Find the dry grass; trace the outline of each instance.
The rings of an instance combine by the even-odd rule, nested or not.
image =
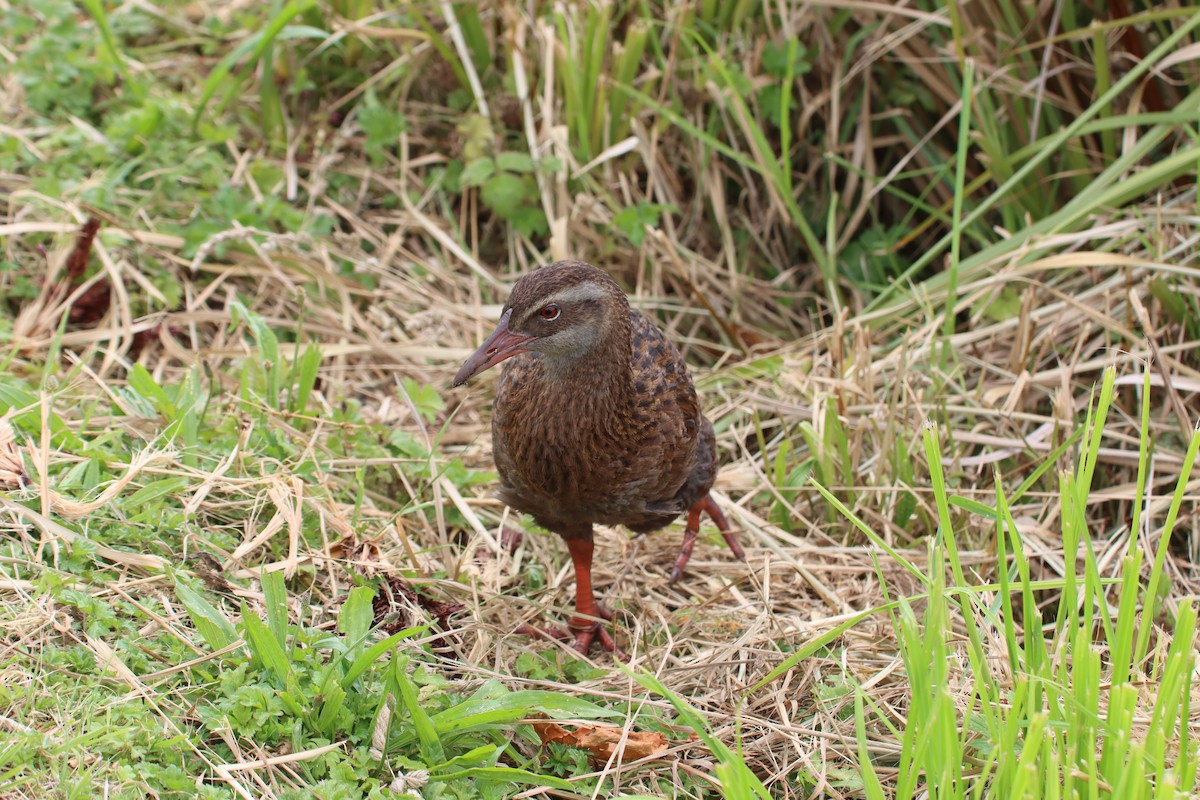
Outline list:
[[[1089,508],[1104,576],[1118,576],[1127,541],[1137,457],[1136,390],[1146,363],[1155,363],[1154,386],[1168,388],[1155,403],[1155,460],[1145,545],[1153,549],[1182,457],[1182,412],[1196,416],[1197,374],[1185,359],[1197,346],[1162,316],[1146,286],[1150,276],[1171,270],[1161,253],[1194,243],[1193,210],[1169,205],[1148,218],[1163,235],[1155,252],[1133,247],[1118,256],[1094,251],[1088,233],[1074,238],[1071,257],[1049,257],[961,287],[964,308],[1008,279],[1023,284],[1021,315],[998,322],[978,319],[951,340],[960,362],[949,375],[937,366],[937,321],[915,318],[897,347],[894,331],[875,329],[853,317],[795,343],[772,345],[759,354],[783,359],[777,379],[737,377],[738,361],[696,370],[708,414],[721,421],[722,468],[715,489],[742,534],[750,561],[736,564],[719,543],[700,544],[686,580],[673,589],[665,584],[679,531],[632,539],[616,529],[600,533],[595,578],[599,591],[616,607],[635,667],[649,670],[705,712],[716,733],[732,743],[740,729],[746,761],[783,797],[790,796],[785,778],[799,767],[830,776],[857,763],[846,686],[860,684],[902,725],[908,684],[886,616],[856,626],[826,657],[814,657],[770,687],[747,697],[747,691],[794,649],[860,611],[885,604],[881,576],[892,594],[920,589],[898,564],[878,560],[808,486],[789,495],[790,518],[782,528],[763,519],[775,495],[756,444],[756,427],[772,443],[805,421],[821,427],[827,405],[837,408],[856,468],[851,480],[830,490],[855,499],[854,511],[916,564],[925,561],[922,521],[936,517],[928,487],[889,484],[883,457],[898,438],[917,453],[922,422],[935,418],[948,434],[945,455],[959,495],[994,504],[991,464],[1002,463],[1009,490],[1075,429],[1102,367],[1117,367],[1124,411],[1113,420],[1101,458],[1106,480]],[[202,264],[203,280],[185,283],[189,306],[123,327],[114,322],[61,336],[63,350],[85,367],[51,404],[73,425],[67,404],[118,396],[127,362],[111,345],[150,325],[160,326],[160,339],[140,359],[161,384],[175,384],[195,364],[227,376],[229,363],[251,356],[225,311],[206,309],[207,298],[236,288],[277,331],[303,330],[326,354],[316,401],[332,416],[338,395],[359,398],[366,420],[434,438],[398,389],[400,375],[441,388],[454,411],[438,452],[489,468],[487,422],[491,388],[450,391],[450,378],[497,310],[480,304],[475,276],[425,258],[368,266],[378,284],[370,293],[327,269],[334,252],[367,266],[364,255],[321,241],[299,251],[289,240],[263,239],[275,246]],[[169,449],[156,450],[156,428],[131,415],[112,421],[145,441],[155,457],[128,467],[133,481],[185,474],[199,531],[222,519],[247,518],[253,545],[225,555],[229,577],[242,582],[265,570],[315,566],[311,603],[332,614],[352,574],[416,570],[434,596],[467,604],[455,646],[441,657],[466,685],[486,676],[521,684],[511,666],[521,651],[548,647],[510,636],[513,619],[569,612],[571,575],[557,538],[532,534],[511,554],[496,545],[506,510],[484,488],[465,495],[444,478],[408,490],[437,509],[454,505],[470,523],[465,531],[449,527],[440,513],[398,511],[393,497],[373,496],[352,525],[354,454],[323,453],[324,474],[316,485],[251,452],[229,455],[261,463],[229,477],[229,462],[188,467]],[[1063,577],[1061,545],[1054,534],[1058,500],[1054,491],[1033,491],[1015,510],[1038,578]],[[1200,593],[1195,517],[1190,514],[1175,539],[1183,545],[1168,562],[1170,599]],[[61,526],[7,502],[9,531],[24,538],[30,563],[45,545],[69,544]],[[993,580],[992,523],[963,512],[960,529],[975,548],[962,554],[980,584]],[[100,550],[126,571],[96,595],[151,592],[157,565]],[[96,251],[129,286],[138,282],[134,257],[144,232],[132,231]],[[611,673],[569,689],[647,702],[624,675]],[[661,309],[677,331],[701,313],[684,299],[641,295],[640,306]],[[50,634],[59,612],[43,603],[25,609],[22,640]],[[30,441],[24,455],[36,481],[70,456]],[[616,784],[633,791],[660,763],[609,766]],[[920,510],[907,530],[888,523],[901,490],[916,496]],[[299,545],[299,513],[315,519],[329,533],[320,549]],[[532,597],[514,593],[533,563],[550,575],[546,591]],[[18,346],[26,354],[44,353],[55,333],[31,327]],[[268,535],[289,540],[283,561],[261,561]],[[706,754],[684,747],[677,768],[708,771]],[[895,755],[896,743],[878,731],[871,750],[883,765]],[[321,453],[330,428],[319,415],[306,444]],[[1099,230],[1107,243],[1116,224],[1136,231],[1147,222],[1135,217]],[[285,416],[271,420],[282,436],[294,432]],[[105,423],[93,418],[80,435],[94,435]],[[430,266],[435,280],[415,280],[416,269]],[[182,539],[182,556],[205,542]],[[159,238],[155,248],[170,256],[172,243]],[[37,369],[18,358],[15,372]]]

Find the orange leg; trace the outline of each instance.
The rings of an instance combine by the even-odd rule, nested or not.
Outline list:
[[[587,655],[594,641],[598,641],[603,648],[621,660],[627,660],[626,656],[617,646],[603,621],[612,619],[612,613],[596,601],[591,582],[591,568],[594,545],[592,536],[564,538],[574,565],[576,577],[575,611],[568,623],[569,630],[548,626],[523,626],[517,631],[529,635],[568,641],[574,638],[574,646],[582,655]]]
[[[723,537],[733,553],[739,560],[745,560],[744,551],[730,527],[725,516],[709,494],[689,508],[682,545],[669,581],[672,585],[681,578],[687,563],[690,558],[698,536],[700,515],[702,511],[708,514],[719,529]]]
[[[566,543],[572,558],[576,576],[576,588],[575,611],[568,624],[569,628],[575,635],[575,648],[583,654],[587,654],[594,639],[598,640],[604,649],[623,659],[624,654],[617,647],[611,635],[607,630],[603,620],[612,620],[612,613],[598,604],[595,598],[591,581],[591,569],[594,545],[592,536],[566,539]]]

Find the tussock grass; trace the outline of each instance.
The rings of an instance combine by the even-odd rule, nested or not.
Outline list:
[[[0,161],[0,620],[0,793],[7,796],[389,796],[416,789],[426,797],[661,795],[684,797],[1186,797],[1195,792],[1195,479],[1198,374],[1195,11],[1185,6],[1029,9],[986,0],[960,5],[749,3],[325,3],[6,6]],[[454,369],[486,333],[517,273],[567,255],[609,268],[685,350],[717,430],[722,466],[715,491],[747,544],[748,563],[732,563],[717,539],[702,542],[681,585],[665,585],[677,531],[638,539],[603,530],[594,579],[616,614],[629,669],[510,635],[519,622],[568,611],[570,571],[556,538],[535,533],[490,496],[489,385],[452,391]],[[540,713],[567,725],[609,725],[666,736],[666,754],[590,762],[585,751],[540,743],[528,722]],[[101,226],[82,262],[70,257],[87,218]]]

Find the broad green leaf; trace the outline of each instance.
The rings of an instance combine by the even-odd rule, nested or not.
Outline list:
[[[269,629],[251,608],[243,603],[242,610],[242,624],[247,645],[255,658],[262,663],[264,668],[273,672],[281,684],[285,684],[291,671],[291,666],[282,646],[271,633]]]
[[[459,182],[462,187],[480,186],[496,173],[496,163],[489,157],[483,157],[474,160],[467,164],[460,175]]]
[[[233,625],[205,597],[175,576],[174,587],[176,596],[188,612],[194,626],[212,650],[221,650],[237,640],[237,634]]]

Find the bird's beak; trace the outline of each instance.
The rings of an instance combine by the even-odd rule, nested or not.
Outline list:
[[[477,374],[515,355],[527,351],[527,344],[536,337],[509,330],[509,322],[512,310],[508,309],[503,314],[496,328],[481,346],[464,362],[454,378],[453,386],[458,387]]]

